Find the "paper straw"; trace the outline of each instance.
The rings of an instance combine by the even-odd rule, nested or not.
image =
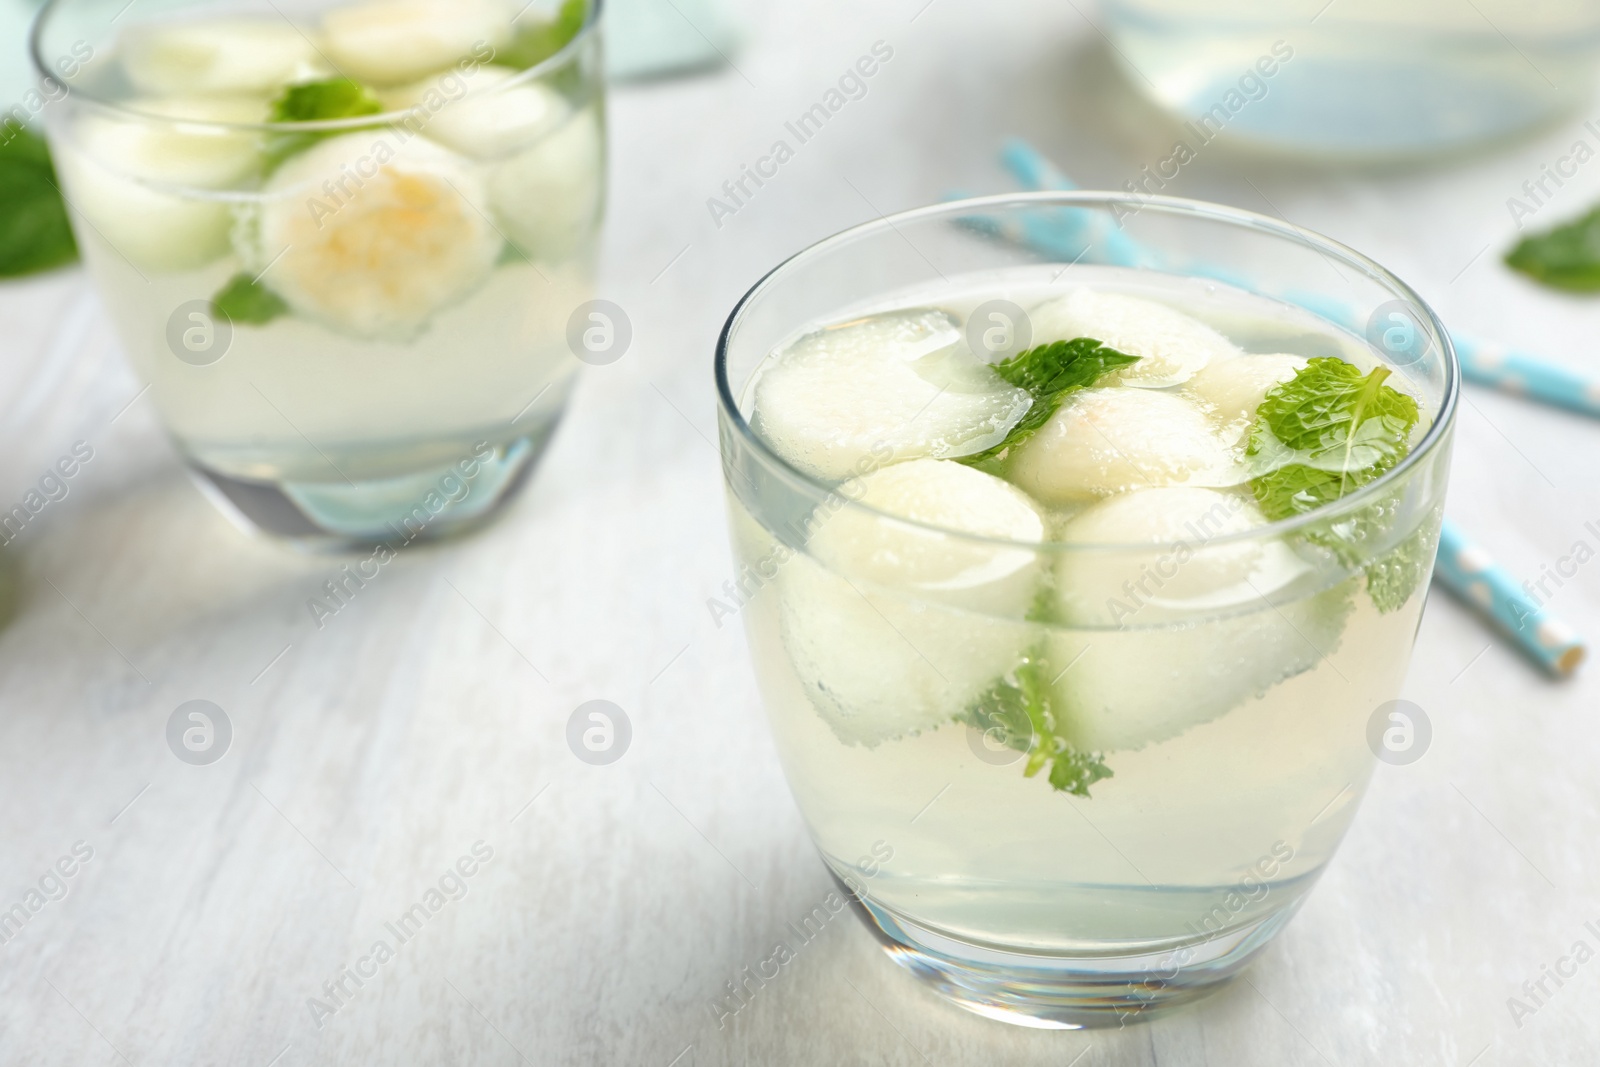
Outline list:
[[[1011,138],[1002,146],[1001,161],[1023,187],[1031,189],[1070,190],[1078,188],[1077,184],[1030,144],[1019,138]]]
[[[1099,243],[1105,245],[1096,261],[1113,265],[1131,267],[1152,265],[1147,255],[1141,255],[1124,235],[1120,241],[1108,241],[1085,216],[1092,217],[1095,213],[1087,209],[1049,208],[1020,214],[1011,214],[1001,217],[978,215],[963,217],[959,222],[971,229],[1012,243],[1025,246],[1052,258],[1071,263],[1083,258],[1088,249]],[[953,199],[965,198],[960,194],[950,194]]]
[[[1548,614],[1512,576],[1496,564],[1486,551],[1469,541],[1461,531],[1447,520],[1442,530],[1434,577],[1446,588],[1479,611],[1542,667],[1560,678],[1569,675],[1586,656],[1586,646],[1570,627]]]
[[[1451,336],[1465,380],[1590,416],[1600,418],[1600,380],[1565,368],[1540,357],[1453,332]],[[1085,209],[1051,209],[1050,215],[1021,220],[1012,227],[992,227],[990,232],[1057,258],[1075,260],[1098,243],[1102,248],[1101,262],[1124,266],[1150,265],[1152,256],[1098,212]],[[1022,186],[1033,189],[1071,190],[1078,186],[1026,141],[1013,138],[1002,147],[1001,161]],[[1365,327],[1347,307],[1313,294],[1295,293],[1284,298],[1348,328],[1362,333]],[[1184,268],[1191,273],[1213,277],[1249,291],[1254,287],[1217,269],[1192,264]],[[1056,221],[1055,216],[1067,216],[1067,222]]]
[[[1600,380],[1574,372],[1531,355],[1458,334],[1451,334],[1465,379],[1515,395],[1525,397],[1594,417],[1600,417]]]

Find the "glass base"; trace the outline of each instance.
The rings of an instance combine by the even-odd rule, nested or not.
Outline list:
[[[485,449],[473,457],[477,468],[469,478],[455,463],[380,479],[303,482],[242,479],[216,471],[191,458],[188,464],[203,492],[238,526],[317,551],[355,550],[384,543],[393,547],[460,535],[490,522],[516,495],[537,463],[554,428],[553,424],[541,432]]]
[[[891,958],[942,997],[967,1010],[990,1019],[1033,1028],[1064,1029],[1121,1027],[1149,1019],[1215,992],[1243,969],[1285,924],[1296,909],[1290,906],[1262,920],[1205,938],[1134,947],[1124,953],[1086,956],[1035,955],[966,942],[894,915],[869,897],[863,900],[836,878],[842,893]]]

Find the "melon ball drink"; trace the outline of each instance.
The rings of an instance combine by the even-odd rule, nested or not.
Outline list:
[[[738,577],[714,613],[740,613],[787,779],[822,855],[894,958],[946,996],[981,1014],[1038,1026],[1115,1025],[1207,991],[1240,970],[1290,918],[1348,830],[1374,764],[1367,722],[1402,686],[1438,539],[1456,381],[1447,342],[1428,309],[1382,268],[1321,238],[1254,216],[1177,200],[1146,205],[1127,231],[1174,262],[1204,253],[1205,272],[1041,262],[957,225],[978,216],[1019,224],[1048,206],[1088,215],[1123,202],[1100,194],[1037,194],[928,208],[838,235],[785,263],[744,298],[725,331],[718,362],[724,458]],[[1402,364],[1304,306],[1337,299],[1357,316],[1403,314],[1418,332]],[[1305,286],[1301,303],[1271,294],[1290,290],[1215,281],[1228,275]]]
[[[134,366],[183,456],[224,510],[257,529],[315,545],[436,536],[468,527],[495,512],[520,485],[559,420],[577,364],[568,325],[591,298],[596,234],[602,208],[604,132],[594,3],[505,0],[354,0],[293,5],[181,2],[134,6],[97,0],[52,0],[34,33],[36,62],[69,89],[50,115],[50,139],[80,246]]]

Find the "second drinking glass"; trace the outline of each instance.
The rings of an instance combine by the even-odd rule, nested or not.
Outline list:
[[[125,0],[53,0],[40,15],[33,46],[40,73],[69,92],[50,112],[49,133],[81,248],[127,351],[183,456],[225,510],[268,533],[318,546],[432,537],[463,529],[497,511],[522,482],[559,420],[577,364],[569,323],[588,328],[597,231],[602,209],[604,142],[598,3],[521,4],[491,0],[376,0],[303,4],[284,15],[273,4],[176,2],[129,10]]]

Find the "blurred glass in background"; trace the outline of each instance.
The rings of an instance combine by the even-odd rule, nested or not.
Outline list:
[[[27,40],[30,25],[43,0],[0,0],[0,109],[6,108],[20,100],[28,89],[33,87],[33,77],[27,49]]]
[[[1582,106],[1591,96],[1600,41],[1600,4],[1593,0],[1118,0],[1101,0],[1108,31],[1133,81],[1207,140],[1224,132],[1233,143],[1300,154],[1381,159],[1450,151],[1505,137]]]

